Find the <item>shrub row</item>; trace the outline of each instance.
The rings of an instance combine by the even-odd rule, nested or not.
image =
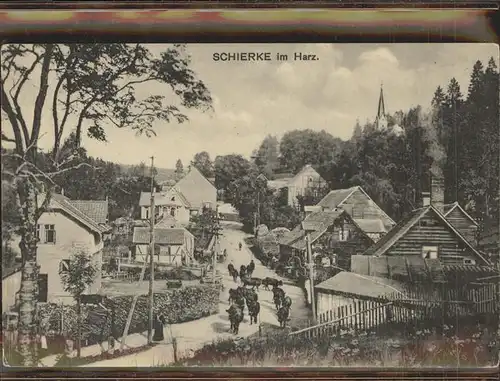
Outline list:
[[[163,314],[168,324],[175,324],[195,320],[218,312],[220,288],[218,285],[205,284],[185,288],[168,290],[154,295],[154,313]],[[99,306],[82,306],[82,339],[86,340],[89,344],[98,343],[107,339],[108,335],[113,334],[118,337],[123,333],[133,300],[133,296],[112,296],[105,303],[106,310]],[[63,334],[76,340],[77,334],[77,321],[76,306],[72,305],[63,306],[50,303],[39,306],[39,319],[49,321],[49,329],[55,334]],[[137,301],[128,334],[144,332],[148,329],[148,295],[141,295]]]

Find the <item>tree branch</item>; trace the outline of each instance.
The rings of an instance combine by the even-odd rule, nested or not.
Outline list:
[[[17,89],[13,97],[13,103],[16,110],[18,119],[19,119],[20,123],[23,133],[25,141],[28,142],[29,140],[29,134],[27,126],[23,116],[22,110],[19,104],[19,97],[22,90],[29,77],[36,67],[40,61],[42,57],[33,50],[28,50],[36,56],[36,58],[33,62],[31,66],[21,75],[19,83],[14,85],[15,88],[17,84]]]
[[[24,146],[23,139],[21,131],[15,111],[14,111],[5,91],[4,83],[3,80],[0,84],[1,98],[1,106],[7,115],[12,128],[14,133],[16,145],[16,150],[18,154],[23,155],[24,153]]]
[[[45,101],[48,89],[48,77],[52,55],[54,47],[54,44],[47,44],[45,48],[45,52],[43,58],[40,77],[40,88],[35,102],[32,132],[30,144],[37,146],[41,125],[41,118],[43,106]]]

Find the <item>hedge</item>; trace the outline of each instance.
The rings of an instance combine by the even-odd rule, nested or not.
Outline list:
[[[219,303],[220,285],[204,284],[178,289],[173,289],[154,294],[154,312],[163,314],[168,324],[175,324],[195,320],[217,313],[219,309]],[[88,344],[92,344],[107,340],[108,335],[113,334],[119,338],[123,333],[133,299],[132,295],[125,296],[112,296],[104,303],[109,312],[98,306],[82,306],[82,340],[87,340]],[[77,339],[77,322],[76,305],[60,305],[51,303],[41,305],[38,313],[41,320],[47,319],[49,323],[49,329],[55,334],[64,334],[70,338]],[[141,295],[137,301],[128,334],[145,332],[148,328],[148,295]],[[114,320],[114,332],[111,332],[112,308],[113,303],[115,307]],[[61,327],[61,312],[63,312],[63,327]]]

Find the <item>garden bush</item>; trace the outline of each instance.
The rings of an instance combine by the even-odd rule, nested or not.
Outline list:
[[[218,312],[219,308],[220,285],[203,284],[184,288],[167,290],[154,295],[154,312],[163,315],[168,324],[175,324],[199,319]],[[103,302],[108,311],[99,306],[82,306],[82,336],[83,344],[94,344],[106,340],[109,334],[113,334],[119,337],[123,333],[133,299],[132,295],[114,296]],[[76,306],[72,305],[63,306],[50,303],[39,306],[39,319],[46,319],[49,323],[49,329],[55,334],[62,333],[71,339],[76,339],[77,323]],[[128,334],[144,332],[148,329],[148,295],[141,295],[137,301]],[[114,327],[112,332],[112,308],[114,304]]]

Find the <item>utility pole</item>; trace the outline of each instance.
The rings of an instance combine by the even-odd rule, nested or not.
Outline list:
[[[155,243],[154,237],[155,215],[155,200],[154,177],[154,157],[151,157],[151,195],[150,204],[151,208],[150,217],[150,241],[149,252],[150,268],[149,291],[149,315],[148,338],[148,343],[151,344],[153,336],[153,319],[154,295],[153,291],[154,279],[154,251]]]
[[[309,277],[310,285],[311,303],[313,315],[313,320],[316,321],[316,306],[315,302],[314,283],[314,264],[312,258],[311,241],[310,237],[310,233],[308,230],[306,233],[307,249],[307,253],[309,265]]]
[[[213,258],[213,282],[215,285],[216,281],[216,265],[218,253],[220,249],[219,246],[219,222],[218,205],[216,205],[216,210],[215,208],[216,214],[216,219],[215,221],[216,223],[214,231],[215,235],[214,253]]]

